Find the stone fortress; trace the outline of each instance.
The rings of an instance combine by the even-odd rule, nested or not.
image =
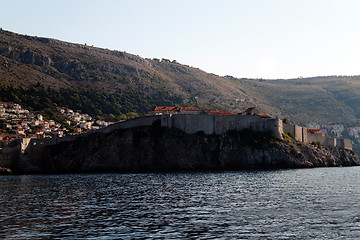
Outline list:
[[[318,129],[302,127],[294,124],[284,123],[280,118],[273,118],[266,114],[262,114],[254,107],[248,108],[245,112],[236,114],[225,111],[203,111],[197,108],[189,107],[155,107],[149,111],[149,116],[135,119],[115,124],[98,131],[109,132],[115,129],[119,129],[130,128],[138,126],[147,126],[152,125],[155,121],[160,120],[163,127],[179,129],[186,133],[191,134],[201,131],[207,134],[223,134],[230,130],[240,131],[246,129],[256,132],[272,132],[275,137],[282,139],[284,133],[293,136],[297,141],[305,143],[318,143],[324,146],[331,147],[335,147],[347,149],[352,149],[352,143],[351,139],[331,138]]]
[[[178,129],[188,134],[193,134],[201,131],[207,134],[223,134],[230,130],[240,131],[246,129],[256,132],[270,132],[279,139],[283,139],[283,134],[291,134],[297,141],[305,143],[317,143],[323,146],[330,147],[334,147],[352,150],[352,141],[348,139],[331,138],[318,129],[302,127],[297,125],[284,123],[280,118],[273,118],[266,114],[262,114],[254,107],[248,109],[242,113],[235,114],[225,111],[203,111],[197,108],[189,107],[155,107],[149,111],[148,116],[138,118],[126,121],[119,122],[98,130],[82,134],[62,137],[40,139],[26,138],[20,139],[18,143],[0,148],[0,166],[6,167],[11,165],[11,162],[20,154],[32,154],[40,151],[44,146],[57,144],[62,142],[71,141],[76,141],[79,135],[84,136],[95,133],[102,133],[106,134],[118,129],[125,129],[143,126],[151,126],[157,121],[161,121],[161,126],[172,129]]]

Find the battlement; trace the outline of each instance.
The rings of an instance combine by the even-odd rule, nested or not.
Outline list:
[[[307,128],[292,124],[289,124],[283,123],[283,132],[285,133],[289,133],[298,141],[306,143],[314,143],[318,142],[319,143],[323,146],[334,147],[342,148],[352,150],[352,143],[351,139],[346,139],[332,138],[320,131],[315,131],[312,129]]]
[[[102,133],[106,134],[118,129],[127,129],[142,126],[151,126],[155,121],[160,121],[162,127],[173,129],[178,129],[188,134],[193,134],[201,131],[207,134],[223,134],[230,130],[240,131],[246,129],[256,132],[271,132],[276,137],[282,139],[284,133],[291,133],[297,141],[307,143],[318,142],[322,145],[347,149],[352,149],[352,143],[350,139],[341,139],[331,138],[323,134],[312,133],[308,128],[296,125],[283,123],[279,118],[262,118],[256,115],[218,115],[196,114],[165,114],[163,115],[156,115],[138,118],[113,124],[108,127],[91,132],[83,134],[68,136],[61,138],[37,139],[24,138],[20,140],[19,151],[22,154],[26,152],[35,152],[47,145],[53,145],[63,142],[76,140],[77,137],[84,136],[91,134]]]
[[[184,131],[185,133],[192,134],[197,132],[202,131],[207,134],[223,134],[230,130],[234,130],[241,131],[239,130],[249,129],[254,131],[265,132],[269,131],[273,133],[275,137],[282,138],[282,121],[279,119],[264,119],[254,115],[184,115],[161,115],[161,126],[169,128],[175,128]]]

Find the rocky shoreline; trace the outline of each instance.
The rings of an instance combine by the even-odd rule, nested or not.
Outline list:
[[[360,162],[356,153],[350,150],[332,147],[324,147],[307,145],[288,138],[281,140],[274,137],[269,133],[254,132],[249,130],[239,131],[230,131],[221,135],[207,135],[201,132],[194,134],[187,134],[179,130],[165,128],[157,124],[127,129],[118,129],[108,133],[93,133],[80,136],[75,140],[46,146],[34,150],[30,148],[16,159],[10,168],[14,174],[61,173],[131,172],[199,171],[224,170],[259,169],[309,168],[316,167],[328,167],[359,166]]]

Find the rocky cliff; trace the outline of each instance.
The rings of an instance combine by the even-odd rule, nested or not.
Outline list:
[[[107,134],[95,133],[79,136],[76,141],[64,142],[58,144],[34,148],[28,148],[26,152],[19,157],[12,167],[14,173],[58,173],[81,172],[128,172],[161,171],[208,170],[266,169],[271,168],[296,168],[319,167],[351,166],[360,165],[360,162],[355,152],[343,149],[319,147],[299,143],[291,139],[283,140],[275,139],[271,134],[252,132],[247,130],[239,132],[231,131],[221,135],[207,135],[201,132],[194,134],[186,134],[178,130],[163,128],[156,124],[152,126],[115,130]]]

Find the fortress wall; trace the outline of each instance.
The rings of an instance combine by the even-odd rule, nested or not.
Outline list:
[[[291,124],[289,124],[283,123],[283,132],[286,133],[291,133],[297,141],[303,142],[303,128],[297,125]]]
[[[337,140],[339,139],[333,138],[326,138],[323,144],[325,146],[332,147],[336,147],[338,141]]]
[[[307,133],[308,144],[309,143],[316,142],[320,142],[323,146],[324,141],[325,143],[326,138],[327,137],[320,134],[313,134]]]
[[[254,131],[265,132],[270,131],[274,133],[275,137],[282,138],[283,129],[282,122],[278,119],[263,119],[256,116],[250,115],[239,115],[235,116],[215,116],[215,134],[222,134],[229,130],[235,130],[240,131],[245,129],[249,129]]]
[[[263,132],[264,130],[264,123],[261,121],[255,121],[248,123],[250,124],[249,129],[253,131],[258,131]]]
[[[172,120],[171,125],[172,123],[172,128],[175,128],[183,131],[189,134],[191,134],[195,133],[199,131],[202,131],[207,134],[213,134],[215,129],[214,124],[214,116],[208,115],[183,115],[180,114],[176,115],[172,115],[171,117],[169,116]]]
[[[22,149],[22,153],[25,153],[25,151],[29,153],[31,153],[38,150],[43,148],[46,145],[51,145],[56,143],[56,141],[54,139],[50,138],[45,138],[43,139],[30,139],[30,141],[27,146],[26,149]]]
[[[215,120],[215,129],[214,133],[217,134],[222,134],[226,132],[229,128],[229,121],[228,116],[214,116]]]
[[[204,132],[206,134],[214,134],[215,132],[215,116],[209,115],[192,115],[193,118],[196,119],[196,117],[199,117],[200,121],[198,122],[198,126],[197,126],[199,130]],[[194,131],[196,131],[195,129]]]
[[[346,149],[352,150],[352,140],[350,139],[341,139],[343,143],[343,148]]]
[[[118,122],[120,123],[116,123],[108,126],[108,127],[101,129],[100,129],[95,132],[100,132],[105,134],[117,129],[120,129],[122,124],[124,123],[122,122]]]
[[[171,119],[170,115],[161,115],[161,126],[163,127],[172,128],[172,117]]]
[[[172,122],[172,128],[175,128],[180,130],[186,132],[186,120],[185,115],[173,115],[171,116]],[[168,115],[166,116],[170,118],[170,116]]]
[[[186,115],[185,120],[186,128],[186,132],[190,133],[191,134],[195,133],[199,131],[201,131],[200,130],[199,126],[202,119],[198,118],[196,117],[198,116]]]
[[[159,116],[150,116],[133,119],[128,121],[120,122],[120,126],[119,124],[120,129],[124,129],[136,127],[141,126],[150,126],[157,120],[161,120],[161,115],[157,115]]]
[[[239,122],[238,120],[239,116],[214,116],[215,122],[215,134],[223,134],[230,130],[237,130],[237,129]]]
[[[306,127],[302,127],[302,142],[306,143],[310,143],[309,142],[308,136],[307,129]]]
[[[13,163],[18,157],[21,149],[20,144],[16,145],[11,147],[7,146],[0,148],[0,166],[3,167],[7,168],[11,168]]]
[[[273,131],[273,121],[271,121],[275,119],[262,119],[258,117],[249,115],[231,115],[227,116],[214,116],[215,118],[215,133],[218,134],[223,134],[229,130],[235,130],[240,131],[246,129],[250,129],[254,131]]]
[[[192,134],[202,130],[206,134],[223,134],[230,130],[235,130],[240,131],[245,129],[249,129],[254,131],[265,132],[270,131],[278,138],[282,138],[282,134],[285,132],[289,132],[294,135],[296,140],[306,143],[319,142],[325,146],[335,146],[343,148],[352,149],[352,144],[351,140],[337,140],[320,135],[307,133],[307,128],[289,124],[283,124],[280,119],[263,119],[253,115],[228,115],[230,116],[177,114],[178,115],[160,115],[144,117],[117,123],[105,128],[92,132],[81,135],[92,134],[97,132],[108,133],[117,129],[124,129],[142,126],[151,126],[155,121],[160,120],[163,127],[179,129],[189,134]],[[31,139],[23,139],[20,145],[21,154],[27,151],[37,151],[46,145],[51,145],[66,141],[72,141],[79,137],[78,134],[61,138]]]
[[[349,149],[347,150],[352,150],[352,140],[350,139],[338,139],[337,138],[336,147],[340,148]]]
[[[320,144],[324,146],[333,147],[337,146],[337,143],[336,138],[332,138],[325,136],[324,136],[320,134],[309,134],[311,133],[307,134],[308,143],[316,142],[320,142]]]
[[[76,141],[77,138],[81,136],[86,136],[86,134],[80,134],[82,135],[71,135],[60,138],[59,137],[51,138],[45,138],[41,139],[27,138],[21,140],[20,144],[20,148],[21,154],[27,153],[28,154],[37,156],[36,155],[42,152],[44,147],[50,145],[59,144],[57,143],[65,142]],[[87,134],[92,134],[92,132],[88,133]]]
[[[284,123],[283,126],[283,132],[287,134],[287,133],[291,133],[294,137],[295,135],[295,125],[291,124]]]
[[[254,129],[251,130],[255,130],[255,126],[254,128],[255,123],[262,120],[261,118],[251,115],[241,115],[239,116],[235,116],[237,120],[236,123],[237,127],[236,130],[240,131],[246,129],[251,129],[253,125],[253,127]]]
[[[224,116],[210,115],[192,115],[178,114],[174,115],[161,115],[161,124],[163,127],[174,128],[178,129],[187,133],[192,134],[197,132],[202,131],[207,134],[223,134],[230,130],[235,130],[240,131],[244,129],[250,129],[254,131],[258,131],[263,132],[269,131],[273,132],[276,137],[282,138],[283,129],[282,122],[278,119],[262,119],[256,116],[243,115],[228,115]],[[147,121],[151,120],[150,122],[155,121],[149,117]],[[135,122],[135,121],[131,124],[139,124],[139,121]],[[156,120],[160,116],[155,116]],[[123,128],[124,124],[120,127]]]
[[[271,131],[274,135],[276,137],[282,139],[283,129],[283,124],[281,120],[277,118],[278,119],[262,119],[265,123],[265,127],[264,131]]]
[[[163,115],[157,115],[153,116],[149,116],[138,118],[133,119],[126,121],[116,123],[109,126],[105,128],[101,129],[95,132],[108,133],[114,130],[120,129],[124,129],[136,127],[141,126],[150,126],[157,120],[161,120],[161,116]]]
[[[307,133],[306,137],[307,139],[307,143],[318,142],[322,143],[321,144],[321,145],[329,147],[335,147],[348,149],[352,149],[352,144],[350,139],[341,139],[333,138],[319,134],[313,134]]]
[[[77,137],[76,135],[67,135],[69,136],[65,136],[61,138],[55,138],[55,142],[66,142],[75,140]]]
[[[114,124],[108,127],[92,132],[84,134],[67,136],[60,138],[33,139],[27,138],[20,140],[19,144],[14,147],[8,147],[0,148],[0,166],[6,167],[11,166],[13,160],[17,158],[20,153],[36,154],[42,150],[44,146],[69,141],[74,141],[79,137],[98,132],[103,133],[108,133],[114,130],[120,129],[124,129],[142,126],[151,126],[155,121],[160,120],[163,127],[174,128],[184,131],[185,133],[192,134],[202,130],[206,134],[223,134],[230,130],[235,130],[240,131],[245,129],[249,129],[254,131],[263,132],[271,131],[276,138],[282,138],[283,131],[293,133],[296,139],[305,143],[318,142],[325,146],[334,146],[352,150],[352,143],[350,139],[340,139],[330,138],[317,134],[311,134],[307,133],[307,128],[289,124],[283,124],[280,119],[264,119],[251,115],[233,115],[227,116],[205,115],[185,115],[179,114],[177,115],[159,115],[140,118]]]
[[[71,135],[60,138],[56,137],[55,138],[33,139],[23,139],[20,146],[21,153],[28,152],[32,152],[40,150],[41,148],[47,145],[51,145],[63,142],[73,141],[77,139],[79,135]],[[114,130],[130,128],[140,126],[148,126],[153,124],[156,120],[160,120],[162,116],[151,116],[149,117],[145,117],[117,123],[109,126],[105,128],[95,131],[83,134],[79,136],[85,136],[89,134],[98,133],[96,132],[104,133],[108,133]]]
[[[337,139],[336,143],[336,147],[340,148],[344,148],[344,140],[342,139]]]
[[[304,128],[297,125],[294,125],[294,132],[295,132],[294,136],[297,141],[303,142],[303,139],[302,130]]]

